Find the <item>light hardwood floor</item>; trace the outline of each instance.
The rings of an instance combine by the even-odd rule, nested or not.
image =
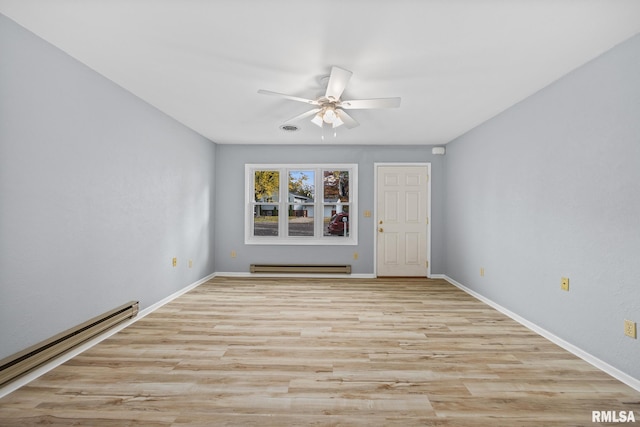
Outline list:
[[[107,426],[206,426],[229,425],[252,426],[328,425],[363,426],[591,426],[592,410],[633,411],[640,422],[640,394],[444,281],[423,279],[244,279],[216,278],[194,289],[56,369],[0,400],[0,426],[56,425]]]

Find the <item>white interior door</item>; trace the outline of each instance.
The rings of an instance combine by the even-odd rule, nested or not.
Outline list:
[[[428,165],[411,166],[399,165],[385,166],[379,165],[376,169],[377,194],[376,211],[377,238],[376,257],[376,270],[377,276],[409,276],[426,277],[428,273],[428,188],[429,170]]]

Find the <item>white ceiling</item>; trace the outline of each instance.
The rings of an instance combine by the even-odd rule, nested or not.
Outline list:
[[[0,0],[0,12],[182,123],[217,143],[314,144],[444,144],[492,117],[640,31],[640,0],[339,0]],[[342,127],[321,142],[322,131],[306,119],[297,123],[301,130],[287,133],[278,128],[289,119],[309,109],[305,104],[256,93],[259,88],[312,99],[324,92],[319,77],[328,74],[333,64],[354,72],[342,99],[355,99],[399,96],[403,100],[399,109],[348,111],[362,125],[350,130]]]

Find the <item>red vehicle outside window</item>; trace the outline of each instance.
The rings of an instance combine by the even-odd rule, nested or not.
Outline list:
[[[330,219],[327,230],[329,234],[338,235],[344,235],[348,234],[349,230],[349,214],[345,212],[341,212],[336,214]],[[346,227],[346,233],[344,232]]]

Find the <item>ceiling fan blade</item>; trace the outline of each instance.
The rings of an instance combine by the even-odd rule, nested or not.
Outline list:
[[[352,75],[352,72],[335,66],[333,66],[331,71],[325,96],[328,98],[333,98],[336,100],[338,100],[342,94],[348,82]]]
[[[321,111],[321,108],[316,108],[296,116],[284,122],[287,123],[299,120],[313,115],[316,114]]]
[[[344,101],[340,103],[340,107],[344,109],[368,109],[391,108],[395,108],[399,107],[401,102],[401,98],[397,97],[395,98],[382,98],[374,99],[356,100],[352,100]]]
[[[268,95],[275,96],[287,99],[314,105],[319,105],[319,104],[316,100],[312,100],[294,96],[284,94],[266,90],[259,89],[257,93]]]
[[[335,111],[337,116],[340,118],[346,127],[350,129],[359,126],[359,123],[344,111],[340,109],[337,108]]]

